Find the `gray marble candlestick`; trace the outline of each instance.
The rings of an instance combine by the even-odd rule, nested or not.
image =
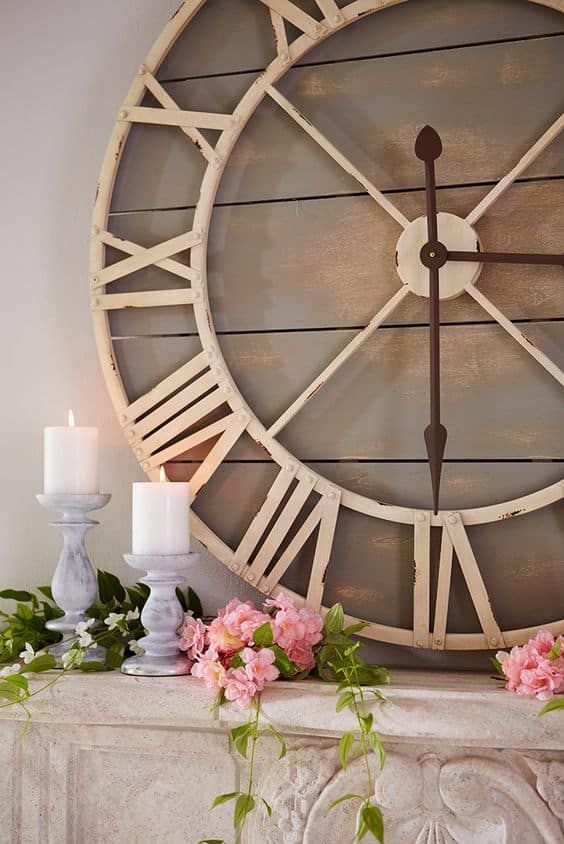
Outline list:
[[[49,651],[59,660],[72,644],[72,636],[78,623],[87,620],[86,611],[94,602],[97,596],[97,585],[96,576],[85,548],[85,534],[100,523],[88,517],[88,513],[105,507],[111,498],[110,494],[37,494],[37,499],[42,506],[60,511],[62,515],[60,519],[49,524],[58,528],[63,535],[64,541],[62,552],[52,580],[52,592],[55,602],[65,613],[63,617],[46,622],[47,628],[63,634],[63,641]],[[86,650],[84,661],[104,661],[105,648],[96,646]]]
[[[176,588],[186,582],[186,578],[179,573],[190,566],[198,558],[197,554],[190,553],[181,555],[143,555],[125,554],[124,559],[132,568],[145,570],[148,574],[140,580],[150,587],[150,593],[141,615],[141,621],[147,633],[145,637],[139,640],[139,645],[145,650],[143,654],[133,656],[124,661],[121,668],[122,673],[143,676],[167,676],[190,674],[189,662],[179,648],[179,638],[177,632],[184,618],[184,612],[176,594]]]

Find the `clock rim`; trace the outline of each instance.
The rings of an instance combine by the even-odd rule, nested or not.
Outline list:
[[[214,329],[207,284],[207,245],[215,198],[227,161],[238,138],[266,95],[264,86],[276,84],[292,66],[317,45],[339,31],[369,15],[409,0],[354,0],[340,9],[339,20],[333,22],[315,38],[304,33],[288,45],[288,56],[283,60],[279,53],[245,92],[234,110],[235,124],[222,132],[215,147],[221,162],[219,167],[206,166],[194,215],[193,230],[201,234],[201,243],[191,248],[191,266],[201,274],[201,286],[192,283],[192,289],[201,290],[202,295],[193,305],[197,330],[203,349],[212,352],[214,361],[223,371],[217,382],[226,389],[225,401],[234,413],[243,411],[250,416],[246,432],[266,449],[273,461],[282,467],[290,465],[297,466],[296,478],[315,475],[314,492],[321,494],[337,489],[341,491],[341,506],[371,517],[400,524],[415,525],[419,514],[423,513],[431,526],[443,527],[447,518],[456,512],[464,526],[491,523],[521,516],[564,499],[564,478],[546,487],[511,500],[473,508],[441,510],[436,515],[429,509],[382,503],[344,488],[312,470],[271,436],[243,397],[226,364]],[[113,191],[131,124],[118,118],[113,128],[104,158],[97,188],[93,214],[90,253],[91,278],[104,267],[105,248],[98,235],[107,225]],[[159,35],[134,79],[120,109],[138,106],[147,91],[142,77],[147,71],[154,75],[180,35],[207,0],[185,0]],[[107,388],[118,417],[124,419],[129,402],[114,354],[107,312],[92,308],[95,338]],[[228,567],[234,552],[193,512],[192,522],[196,538]],[[362,636],[401,645],[413,646],[413,630],[370,622]],[[441,649],[481,649],[491,646],[484,633],[447,633]],[[504,645],[518,644],[538,630],[538,626],[503,632]],[[564,0],[526,0],[563,12]],[[303,597],[282,586],[277,586],[279,590],[293,597],[298,604],[306,604]],[[563,620],[541,625],[557,633],[564,625]],[[150,469],[145,472],[151,480],[158,481],[158,469]]]

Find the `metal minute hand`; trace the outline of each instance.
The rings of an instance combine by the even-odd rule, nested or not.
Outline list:
[[[430,423],[425,430],[424,434],[430,470],[433,498],[433,510],[437,515],[439,504],[440,480],[447,435],[447,430],[440,422],[440,309],[439,276],[440,257],[445,248],[438,241],[435,172],[434,162],[442,154],[442,144],[438,133],[429,126],[425,126],[417,137],[415,145],[415,155],[425,163],[426,204],[428,242],[421,250],[421,262],[429,268],[430,296]]]
[[[481,263],[503,263],[539,265],[559,265],[564,266],[564,254],[526,253],[505,253],[483,252],[447,251],[446,261]]]

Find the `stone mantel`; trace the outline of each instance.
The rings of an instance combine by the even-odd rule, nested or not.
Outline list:
[[[209,836],[232,841],[229,805],[207,813],[215,793],[236,790],[246,765],[230,748],[228,729],[242,718],[232,706],[210,713],[211,693],[193,678],[148,679],[124,676],[116,672],[97,675],[75,673],[32,702],[33,725],[22,743],[14,710],[0,710],[2,793],[13,797],[0,803],[0,842],[91,844],[114,841],[136,844],[194,842]],[[372,705],[376,725],[383,737],[388,754],[385,770],[377,776],[376,794],[386,816],[387,843],[506,842],[564,842],[564,715],[558,712],[538,719],[539,702],[511,695],[485,674],[397,671],[385,692],[389,703]],[[339,844],[352,840],[354,820],[350,803],[326,813],[335,796],[362,788],[362,768],[357,762],[340,772],[337,749],[339,735],[355,726],[350,712],[335,713],[335,687],[312,681],[274,684],[263,696],[263,712],[288,737],[288,756],[277,763],[275,745],[265,738],[258,754],[258,786],[275,811],[271,822],[257,816],[249,825],[247,841],[256,844]]]

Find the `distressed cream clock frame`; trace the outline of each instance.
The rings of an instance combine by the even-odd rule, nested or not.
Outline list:
[[[477,649],[511,646],[527,639],[537,627],[500,631],[465,527],[513,518],[550,505],[564,497],[564,480],[512,501],[460,511],[430,511],[383,504],[333,484],[296,459],[276,440],[276,435],[410,293],[405,283],[268,430],[253,413],[230,375],[215,334],[207,289],[206,266],[207,241],[216,193],[228,158],[247,122],[265,97],[270,97],[384,208],[405,231],[410,221],[275,88],[277,81],[307,52],[334,33],[365,16],[395,4],[399,0],[354,0],[340,9],[333,0],[315,0],[321,18],[311,17],[289,0],[255,0],[269,8],[276,48],[275,59],[247,90],[232,114],[183,111],[156,78],[158,67],[205,0],[185,0],[161,34],[137,74],[122,105],[105,154],[94,207],[90,260],[90,278],[95,335],[107,386],[125,434],[146,474],[157,481],[160,465],[206,441],[220,436],[191,479],[194,498],[245,431],[263,446],[281,469],[236,550],[231,549],[194,513],[192,525],[196,537],[231,570],[266,593],[283,589],[278,582],[313,532],[318,532],[307,596],[293,596],[310,607],[319,608],[340,506],[372,517],[413,526],[414,538],[413,630],[371,623],[364,636],[398,645],[442,649]],[[191,231],[149,248],[114,236],[107,230],[112,193],[124,145],[134,122],[178,127],[199,150],[207,162]],[[129,403],[113,352],[108,316],[111,309],[191,305],[203,350],[139,399]],[[482,633],[446,633],[453,559],[455,551],[480,622]],[[154,264],[186,280],[186,289],[111,294],[112,281]],[[466,222],[473,225],[564,127],[562,114],[512,169],[467,216]],[[474,286],[473,279],[464,289],[524,349],[563,386],[564,373],[538,349]],[[432,629],[430,599],[430,527],[442,527],[438,582]],[[268,570],[282,542],[312,492],[319,494],[319,501],[272,568]],[[171,445],[166,445],[221,406],[229,408],[219,420],[206,425]],[[106,267],[105,246],[113,247],[128,257]],[[560,11],[564,11],[564,0],[532,0]],[[285,19],[302,33],[292,42],[288,42]],[[148,90],[160,104],[158,108],[140,106]],[[200,131],[210,129],[221,133],[213,146]],[[564,619],[545,625],[555,633],[564,629]],[[190,249],[189,266],[173,257]],[[274,518],[284,500],[280,515]]]

